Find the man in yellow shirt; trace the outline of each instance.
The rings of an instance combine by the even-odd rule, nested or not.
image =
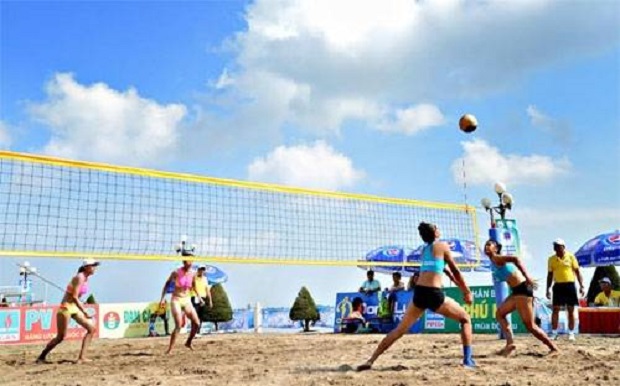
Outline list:
[[[197,273],[194,277],[195,286],[196,290],[192,297],[192,302],[200,319],[201,324],[202,322],[201,315],[201,311],[202,307],[207,307],[212,308],[213,304],[210,289],[206,275],[206,265],[202,265],[198,267]],[[202,299],[204,303],[200,304],[198,297]],[[199,330],[200,332],[200,325]]]
[[[609,278],[605,277],[599,281],[599,284],[602,292],[597,295],[594,301],[595,306],[614,307],[620,307],[620,291],[613,290],[612,283]]]
[[[562,307],[566,306],[568,315],[569,329],[569,340],[575,340],[575,318],[574,307],[579,304],[575,284],[575,277],[579,281],[581,297],[585,296],[585,290],[578,262],[574,255],[565,250],[565,242],[561,239],[556,239],[553,243],[555,254],[548,258],[547,294],[547,298],[551,299],[551,286],[553,283],[553,294],[552,303],[553,307],[552,316],[552,330],[551,339],[557,339],[558,335],[558,325],[559,313]]]

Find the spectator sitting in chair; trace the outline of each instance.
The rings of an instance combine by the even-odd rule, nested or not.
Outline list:
[[[8,307],[9,305],[5,296],[2,296],[1,300],[0,301],[0,307]]]
[[[379,292],[381,289],[381,285],[379,281],[374,279],[374,271],[370,270],[368,271],[367,272],[367,280],[363,282],[361,287],[359,288],[359,292],[369,295]]]
[[[605,277],[599,281],[599,284],[602,292],[597,295],[594,301],[595,306],[612,307],[620,307],[620,291],[613,290],[612,283],[609,278]]]
[[[342,319],[343,327],[343,332],[350,333],[357,332],[361,328],[366,328],[366,321],[363,315],[363,300],[359,297],[355,297],[352,302],[352,309],[351,313]]]
[[[356,320],[360,321],[363,323],[367,322],[366,321],[363,315],[363,301],[361,298],[357,297],[353,300],[352,305],[352,312],[344,319],[348,320],[352,320],[350,321]]]

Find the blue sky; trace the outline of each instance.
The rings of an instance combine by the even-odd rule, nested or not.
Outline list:
[[[253,2],[211,1],[162,2],[0,2],[0,147],[13,150],[241,179],[396,197],[463,203],[460,161],[465,158],[469,205],[491,194],[494,181],[505,181],[516,200],[514,215],[520,224],[529,269],[542,279],[552,239],[562,236],[573,251],[593,235],[620,227],[620,182],[617,177],[620,158],[620,7],[615,1],[396,1],[389,2],[329,1],[259,1]],[[256,301],[273,305],[288,305],[301,285],[307,285],[320,303],[333,304],[336,292],[357,287],[364,275],[360,269],[224,265],[231,279],[227,286],[232,302],[239,306]],[[171,263],[109,262],[91,284],[101,301],[154,300]],[[56,282],[65,283],[77,262],[35,259],[40,270]],[[458,117],[466,112],[476,114],[481,127],[471,136],[457,130]],[[0,282],[15,280],[14,259],[1,260]],[[121,278],[136,279],[139,290],[129,295],[113,282]],[[475,284],[489,279],[479,274],[468,277]]]

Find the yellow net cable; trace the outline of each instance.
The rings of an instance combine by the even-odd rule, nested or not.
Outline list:
[[[463,205],[392,198],[290,187],[272,184],[240,181],[98,163],[69,160],[37,155],[0,151],[0,256],[79,258],[90,257],[110,259],[149,260],[180,260],[172,246],[178,243],[181,235],[188,235],[188,243],[196,245],[197,258],[214,262],[317,265],[357,265],[368,251],[384,245],[399,245],[415,247],[422,243],[416,231],[419,221],[433,222],[441,228],[443,237],[477,241],[478,233],[475,208]],[[375,263],[369,265],[394,265],[387,263]]]

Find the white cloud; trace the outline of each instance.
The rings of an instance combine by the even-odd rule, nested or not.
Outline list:
[[[234,80],[230,75],[228,71],[229,70],[225,68],[218,79],[218,80],[215,85],[216,90],[217,89],[223,89],[228,87],[232,85],[234,85]]]
[[[412,135],[427,129],[445,124],[446,120],[443,114],[437,106],[430,104],[420,104],[404,109],[400,109],[395,112],[395,116],[393,120],[380,125],[381,130],[393,132],[399,132],[408,135]]]
[[[526,112],[531,121],[531,124],[536,127],[546,127],[553,123],[553,120],[548,116],[542,112],[535,106],[529,105],[526,110]]]
[[[44,148],[45,153],[65,157],[137,165],[158,164],[175,150],[180,122],[186,114],[186,108],[179,104],[160,105],[155,101],[141,97],[134,88],[122,92],[115,90],[103,83],[84,85],[77,83],[71,74],[56,74],[46,87],[47,100],[32,104],[29,110],[33,117],[51,128],[51,138]]]
[[[7,124],[6,124],[2,121],[0,121],[0,149],[9,149],[9,146],[10,148],[12,142],[11,137],[9,133],[9,129]]]
[[[533,105],[529,105],[526,110],[526,112],[532,126],[539,128],[553,135],[555,139],[565,144],[571,140],[571,128],[568,123],[552,117],[542,111],[537,107]]]
[[[401,106],[415,106],[422,102],[487,95],[516,85],[530,72],[554,63],[604,51],[618,44],[616,6],[611,2],[546,1],[474,2],[461,0],[422,1],[398,0],[386,2],[343,0],[258,0],[248,6],[246,13],[247,29],[233,36],[229,42],[236,55],[233,65],[222,73],[216,86],[219,93],[226,84],[227,97],[237,101],[239,106],[233,108],[234,122],[222,122],[223,126],[251,133],[259,132],[266,138],[275,135],[278,129],[292,125],[321,134],[336,132],[348,120],[359,120],[371,127],[413,134],[416,130],[409,131],[400,126],[399,113],[407,123],[409,109]],[[261,127],[263,120],[270,122],[269,132]]]
[[[463,182],[463,160],[464,158],[467,183],[474,185],[488,184],[500,181],[511,184],[534,184],[548,182],[567,173],[571,169],[571,165],[567,158],[556,159],[541,155],[530,155],[526,156],[514,154],[503,155],[498,148],[492,146],[482,140],[474,140],[462,143],[465,155],[453,162],[452,169],[454,180],[459,184]]]
[[[335,190],[352,186],[364,177],[364,172],[355,169],[351,160],[342,154],[337,152],[330,146],[322,141],[318,141],[311,146],[303,145],[287,147],[283,146],[278,147],[265,157],[255,159],[248,168],[249,180],[277,183],[294,186]]]

